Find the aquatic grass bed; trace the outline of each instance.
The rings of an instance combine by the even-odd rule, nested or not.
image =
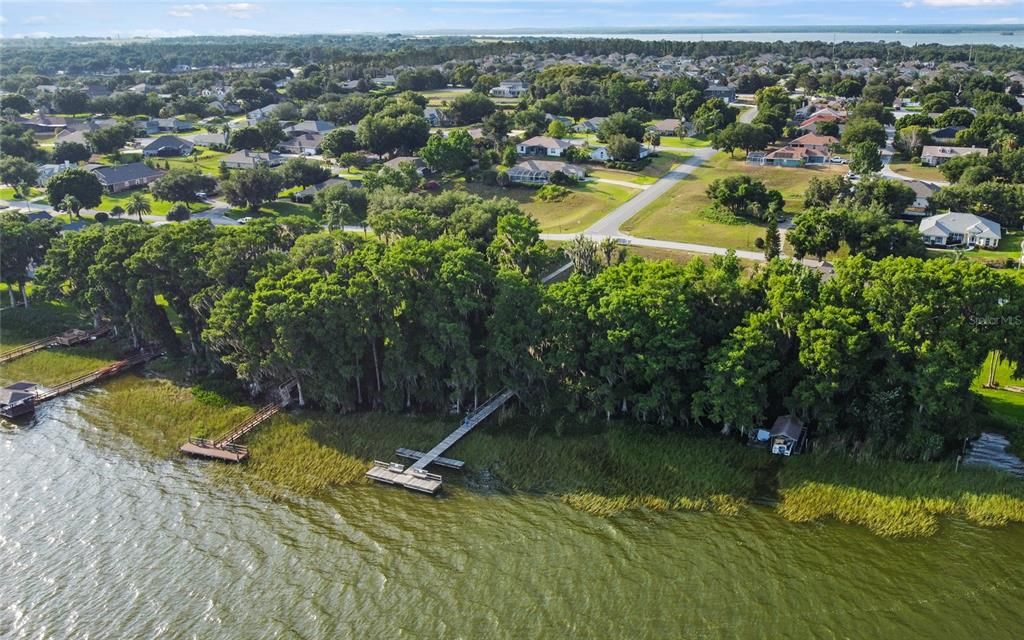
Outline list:
[[[1024,483],[1009,474],[992,469],[962,466],[958,472],[951,463],[909,463],[894,461],[863,461],[833,455],[829,456],[806,456],[789,460],[780,474],[781,496],[778,513],[793,522],[808,522],[831,518],[847,523],[865,526],[875,534],[890,537],[916,537],[933,535],[939,528],[939,516],[960,517],[979,526],[998,526],[1024,521]]]
[[[168,380],[148,378],[138,373],[129,373],[102,383],[103,392],[92,397],[83,412],[96,411],[102,413],[106,419],[98,422],[107,424],[130,437],[141,446],[155,455],[166,457],[177,455],[178,449],[190,436],[213,437],[221,434],[250,415],[256,408],[247,404],[229,403],[214,405],[204,403],[194,395],[190,387],[178,385]]]
[[[45,386],[52,386],[65,382],[103,367],[118,359],[120,352],[119,343],[103,338],[84,345],[69,347],[53,347],[34,352],[0,365],[0,382],[7,384],[17,381],[26,380]]]
[[[639,508],[662,511],[671,509],[710,510],[734,514],[740,510],[753,490],[756,467],[772,462],[752,451],[721,440],[681,436],[671,433],[651,433],[626,425],[584,425],[554,433],[530,434],[530,424],[539,419],[551,422],[553,418],[514,417],[480,427],[445,455],[468,462],[465,473],[442,472],[448,482],[463,483],[472,487],[560,495],[570,505],[595,514]],[[365,413],[342,416],[306,411],[277,416],[270,424],[262,426],[247,439],[251,457],[242,470],[254,479],[304,493],[314,493],[335,486],[364,482],[364,474],[374,459],[391,460],[397,447],[427,450],[451,431],[456,421],[447,417],[414,417]]]

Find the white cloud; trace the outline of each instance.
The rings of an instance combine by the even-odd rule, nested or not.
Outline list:
[[[260,10],[259,5],[252,3],[227,3],[229,4],[217,5],[216,8],[234,17],[243,18],[250,17],[253,12]]]
[[[193,17],[198,13],[213,11],[219,11],[236,18],[248,18],[254,13],[259,11],[263,8],[255,3],[246,3],[191,4],[174,5],[168,11],[168,15],[173,17],[186,18]]]
[[[168,15],[175,17],[192,17],[195,13],[208,11],[209,7],[204,4],[185,4],[172,6],[168,11]]]

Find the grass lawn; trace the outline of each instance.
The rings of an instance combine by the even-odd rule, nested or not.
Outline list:
[[[229,154],[222,152],[214,151],[197,147],[197,152],[188,157],[176,157],[161,159],[160,166],[163,166],[162,160],[166,160],[171,168],[197,168],[205,173],[212,174],[219,173],[220,159]]]
[[[693,137],[663,136],[660,140],[659,151],[662,147],[675,148],[701,148],[710,146],[710,140],[700,137]]]
[[[972,389],[981,396],[984,406],[994,415],[1001,419],[1001,423],[1005,423],[1006,435],[1011,439],[1011,448],[1018,456],[1024,456],[1024,392],[1017,392],[1004,389],[1008,386],[1024,387],[1024,378],[1013,378],[1013,366],[1005,360],[997,364],[995,378],[997,388],[984,388],[988,380],[993,355],[990,355],[976,377]]]
[[[725,224],[706,219],[697,214],[711,204],[704,192],[710,182],[730,175],[745,174],[764,181],[769,188],[780,190],[786,201],[786,212],[793,213],[802,210],[803,193],[812,177],[843,170],[837,167],[801,168],[764,167],[746,164],[743,160],[730,158],[728,154],[720,153],[652,204],[623,225],[623,229],[635,235],[659,239],[688,242],[746,250],[757,250],[754,244],[756,238],[763,237],[763,225],[745,221],[739,224]]]
[[[690,262],[694,259],[698,259],[709,264],[714,256],[710,254],[697,253],[652,247],[646,247],[635,245],[631,245],[627,247],[629,256],[637,256],[646,260],[657,261],[668,260],[680,264],[686,264]],[[740,259],[740,262],[744,269],[748,273],[760,263],[750,260]]]
[[[45,191],[42,189],[31,187],[29,190],[28,198],[25,198],[24,195],[16,195],[14,187],[2,187],[0,190],[0,200],[21,200],[28,199],[30,200],[45,195]]]
[[[1005,259],[1007,258],[1017,260],[1021,257],[1022,245],[1024,241],[1024,231],[1010,231],[1004,228],[1003,232],[1003,236],[997,249],[980,249],[967,254],[969,256],[976,256],[983,259]]]
[[[596,169],[588,171],[588,175],[595,178],[622,181],[640,185],[652,184],[658,180],[654,177],[632,172],[612,169]]]
[[[601,183],[588,183],[572,188],[572,193],[563,200],[555,202],[543,202],[535,198],[536,189],[526,187],[500,188],[471,183],[466,185],[467,190],[484,198],[499,197],[508,197],[517,201],[523,211],[532,215],[539,221],[542,230],[546,232],[567,233],[582,231],[640,191],[621,186]]]
[[[928,181],[944,181],[947,180],[937,167],[924,166],[915,161],[899,161],[893,160],[889,165],[892,170],[899,174],[910,178]]]
[[[295,203],[288,200],[278,200],[266,204],[257,211],[253,212],[247,209],[236,208],[228,210],[225,215],[228,217],[236,220],[244,217],[251,217],[255,218],[266,217],[293,216],[304,216],[317,219],[316,215],[313,211],[311,206],[307,204]]]
[[[150,201],[152,209],[149,215],[161,216],[165,216],[176,203],[163,201],[154,199],[147,189],[137,189],[114,193],[105,193],[100,204],[96,209],[103,211],[110,212],[115,206],[119,206],[125,209],[132,194],[138,192],[143,194],[146,199]],[[192,213],[196,213],[210,209],[209,205],[202,203],[194,204],[189,205]]]

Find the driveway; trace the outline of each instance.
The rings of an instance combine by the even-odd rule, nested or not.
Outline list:
[[[660,179],[612,211],[585,231],[584,235],[614,236],[620,234],[620,226],[663,195],[676,184],[687,177],[695,169],[712,156],[718,152],[714,148],[706,147],[695,150],[694,155],[674,167]]]

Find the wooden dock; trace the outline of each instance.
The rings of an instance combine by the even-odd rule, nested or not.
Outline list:
[[[375,461],[373,467],[367,471],[366,476],[377,481],[431,494],[437,493],[442,488],[442,476],[425,471],[428,465],[435,464],[461,469],[464,462],[440,456],[468,433],[512,398],[516,392],[509,390],[505,390],[492,397],[479,408],[464,419],[458,428],[427,452],[422,452],[403,448],[396,451],[396,455],[415,460],[413,464],[407,467],[399,463]]]
[[[70,346],[98,338],[110,332],[110,327],[101,327],[90,331],[73,329],[28,343],[14,349],[0,353],[0,364],[6,363],[39,350],[55,346]]]
[[[116,375],[162,355],[160,351],[143,351],[128,358],[113,363],[107,366],[71,380],[49,388],[39,386],[29,382],[15,383],[19,385],[28,385],[24,390],[31,394],[30,403],[21,403],[16,416],[8,409],[14,409],[0,403],[0,415],[7,417],[16,417],[34,412],[35,407],[42,403],[89,385],[102,379]]]
[[[217,439],[195,438],[190,437],[187,442],[180,447],[181,452],[189,455],[229,462],[240,462],[248,458],[249,452],[247,447],[237,444],[237,441],[257,427],[271,418],[291,403],[291,391],[297,384],[296,380],[292,380],[279,387],[278,391],[279,397],[277,401],[264,406],[248,418]]]

